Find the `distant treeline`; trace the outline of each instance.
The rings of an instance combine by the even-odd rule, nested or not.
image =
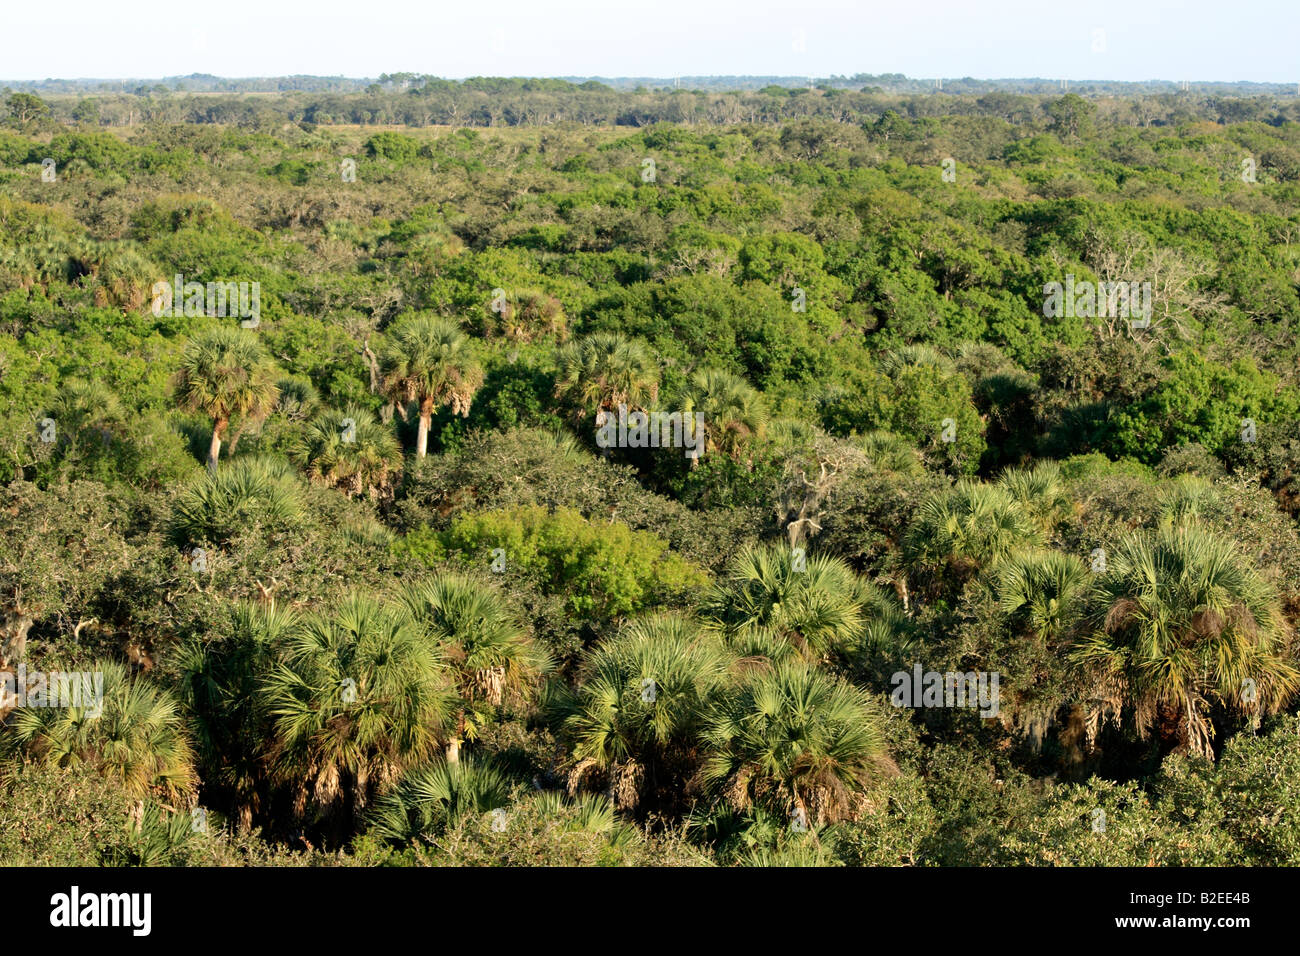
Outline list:
[[[1019,125],[1042,121],[1048,104],[1072,93],[1095,101],[1098,121],[1107,125],[1146,127],[1201,122],[1261,122],[1275,126],[1300,119],[1300,95],[1280,84],[1194,84],[1185,90],[1166,82],[1066,84],[1048,80],[979,81],[968,79],[936,81],[909,79],[900,75],[837,77],[796,86],[791,78],[687,78],[688,82],[652,89],[633,80],[571,82],[563,79],[481,78],[453,81],[410,73],[383,74],[377,81],[316,77],[228,80],[205,76],[148,81],[49,80],[13,85],[20,93],[48,96],[50,121],[129,127],[150,122],[235,125],[246,128],[272,128],[284,123],[494,127],[568,124],[641,127],[660,123],[776,123],[814,118],[840,123],[875,122],[889,110],[910,119],[958,115],[994,117]],[[763,79],[772,81],[755,89],[745,85]]]
[[[680,90],[702,92],[733,92],[761,90],[766,87],[868,90],[874,87],[886,92],[913,93],[939,90],[952,94],[980,94],[999,92],[1039,95],[1068,90],[1086,95],[1128,96],[1183,92],[1206,96],[1299,96],[1300,83],[1284,82],[1269,83],[1176,80],[1114,81],[1077,81],[1054,78],[919,78],[897,73],[840,75],[826,77],[733,75],[662,77],[471,78],[459,81],[410,72],[399,72],[372,78],[306,75],[230,78],[204,74],[158,78],[99,79],[93,78],[23,81],[1,80],[11,90],[52,94],[75,94],[183,92],[269,93],[280,92],[359,92],[374,87],[403,90],[462,86],[467,89],[495,91],[504,87],[560,90],[595,86],[624,91],[649,90]]]

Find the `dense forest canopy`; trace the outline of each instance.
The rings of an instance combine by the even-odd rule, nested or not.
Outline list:
[[[605,82],[390,75],[370,84],[287,77],[262,94],[207,78],[98,92],[52,81],[5,92],[0,174],[0,688],[0,860],[76,864],[371,863],[664,865],[1299,864],[1300,662],[1300,97],[1279,90],[978,88],[908,89],[902,77],[835,78],[805,87],[622,89]],[[94,700],[55,706],[57,675],[87,675]]]

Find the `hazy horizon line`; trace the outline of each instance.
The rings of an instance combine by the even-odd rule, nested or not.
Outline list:
[[[1108,79],[1103,77],[1077,78],[1045,76],[915,76],[898,73],[817,74],[707,73],[654,76],[649,75],[515,74],[482,73],[462,76],[449,76],[401,70],[379,76],[389,76],[407,73],[418,78],[460,83],[476,80],[560,80],[577,84],[592,81],[607,83],[672,83],[689,81],[764,80],[776,83],[845,82],[861,76],[876,80],[887,78],[892,82],[970,82],[986,84],[1056,83],[1137,86],[1153,84],[1226,85],[1263,87],[1274,86],[1294,87],[1300,92],[1300,81],[1289,79],[1266,80],[1152,77],[1135,80]],[[0,85],[56,83],[75,84],[104,83],[159,83],[198,79],[238,82],[302,79],[339,80],[360,83],[380,83],[380,77],[321,73],[277,73],[230,75],[203,72],[157,76],[101,76],[25,78],[0,77]]]

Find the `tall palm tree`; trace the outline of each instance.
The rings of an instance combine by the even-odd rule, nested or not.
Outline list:
[[[601,771],[608,783],[608,797],[619,807],[633,808],[639,803],[646,784],[664,783],[656,778],[668,772],[672,757],[684,757],[692,749],[706,708],[725,681],[730,658],[719,643],[690,619],[672,613],[632,621],[610,640],[595,649],[583,664],[564,724],[564,732],[573,742],[574,767],[570,775],[570,790],[575,790],[590,770]]]
[[[395,322],[386,332],[386,340],[379,357],[382,388],[391,401],[401,404],[413,402],[418,406],[419,423],[416,454],[421,458],[427,455],[428,436],[434,411],[445,405],[455,414],[468,416],[474,395],[484,382],[484,371],[475,359],[470,338],[453,322],[436,316],[414,315]]]
[[[509,699],[522,700],[551,666],[549,658],[529,637],[512,616],[497,588],[450,572],[409,586],[400,594],[401,603],[422,633],[436,644],[455,681],[461,703],[449,729],[446,759],[453,763],[458,759],[460,743],[477,735],[479,727],[489,716],[483,708],[497,708]]]
[[[1231,713],[1253,715],[1278,711],[1300,688],[1300,675],[1283,643],[1284,624],[1274,591],[1247,563],[1232,542],[1193,522],[1132,533],[1115,548],[1099,584],[1100,599],[1094,617],[1095,629],[1075,646],[1073,657],[1093,685],[1089,719],[1090,739],[1102,717],[1118,721],[1124,705],[1132,706],[1139,735],[1146,738],[1154,727],[1165,744],[1212,759],[1211,705],[1218,704]]]
[[[841,558],[825,555],[806,556],[801,566],[790,549],[765,545],[744,550],[731,563],[724,578],[707,601],[707,623],[721,630],[734,647],[758,637],[793,646],[807,660],[822,661],[857,644],[863,638],[867,622],[864,606],[865,590],[851,568]]]
[[[704,454],[718,451],[735,460],[741,459],[751,441],[762,438],[766,430],[767,416],[761,395],[741,377],[724,371],[705,368],[692,374],[681,394],[682,411],[689,414],[702,413],[704,425]]]
[[[309,800],[337,825],[347,825],[369,801],[374,791],[397,779],[403,771],[431,757],[451,717],[455,698],[436,650],[404,615],[365,596],[351,596],[332,614],[311,616],[282,640],[281,658],[262,683],[275,734],[270,756],[282,777],[298,786],[297,809],[301,813]]]
[[[616,411],[619,405],[626,405],[631,410],[646,410],[658,399],[659,371],[653,356],[641,341],[629,339],[616,333],[600,332],[567,344],[560,350],[555,395],[569,402],[576,418],[580,420],[588,414]]]
[[[788,814],[801,810],[809,822],[826,823],[854,817],[857,799],[875,777],[892,768],[880,723],[864,691],[798,661],[750,671],[735,692],[724,697],[711,717],[702,737],[712,754],[704,761],[703,778],[732,806],[741,811],[757,806]]]
[[[197,786],[192,747],[181,710],[174,696],[142,677],[132,677],[121,664],[100,660],[91,667],[91,674],[102,675],[102,706],[58,707],[26,707],[17,709],[9,718],[10,745],[19,747],[48,766],[89,766],[116,781],[129,796],[139,801],[152,794],[173,799],[187,799]]]
[[[350,403],[340,410],[329,410],[311,420],[291,451],[291,455],[311,480],[340,488],[350,497],[360,494],[385,496],[391,489],[394,477],[401,465],[401,450],[398,440],[390,429],[380,424],[367,408]]]
[[[232,418],[238,416],[253,420],[265,418],[275,406],[278,393],[273,369],[255,333],[235,326],[221,325],[193,336],[184,350],[175,384],[176,397],[183,408],[202,413],[213,421],[213,429],[207,461],[208,468],[215,472],[223,438]]]

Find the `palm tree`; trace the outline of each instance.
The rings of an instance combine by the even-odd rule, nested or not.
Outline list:
[[[1132,706],[1139,735],[1145,738],[1154,727],[1165,744],[1213,759],[1210,708],[1217,703],[1230,712],[1252,716],[1278,711],[1300,688],[1300,676],[1284,646],[1284,624],[1274,591],[1247,564],[1232,542],[1193,522],[1133,533],[1116,547],[1099,585],[1100,599],[1093,620],[1095,629],[1075,646],[1073,658],[1093,685],[1089,719],[1090,741],[1100,720],[1107,716],[1117,722],[1125,705]]]
[[[427,455],[428,435],[433,413],[446,404],[454,414],[468,416],[473,398],[484,379],[484,371],[474,358],[471,341],[454,322],[434,316],[414,315],[398,321],[387,330],[386,341],[379,358],[383,393],[396,404],[417,403],[419,418],[417,454],[421,459]]]
[[[455,698],[436,650],[403,615],[365,596],[351,596],[331,615],[314,615],[282,640],[281,658],[262,683],[275,735],[270,756],[281,777],[298,785],[296,808],[300,814],[309,799],[338,824],[347,825],[367,803],[374,791],[396,780],[404,771],[426,760],[436,751],[439,736],[450,721]]]
[[[304,514],[301,481],[288,464],[277,459],[240,457],[220,473],[203,475],[182,491],[175,499],[171,521],[172,532],[183,541],[195,544],[205,542],[222,543],[240,534],[287,530],[299,524]]]
[[[173,799],[187,799],[197,785],[192,748],[179,705],[170,693],[151,684],[145,677],[131,677],[123,666],[112,661],[97,661],[90,673],[102,676],[102,701],[100,706],[52,707],[26,707],[17,709],[9,718],[10,746],[17,746],[46,766],[89,766],[115,781],[131,798],[142,801],[151,794]]]
[[[148,299],[149,291],[158,272],[157,267],[146,259],[133,244],[95,243],[90,255],[82,260],[82,265],[95,282],[94,296],[96,305],[120,308],[128,312],[138,311]]]
[[[89,432],[94,434],[92,440],[107,445],[116,430],[121,428],[125,418],[120,400],[114,391],[101,382],[72,378],[64,381],[49,410],[49,415],[55,420],[60,440],[75,442]]]
[[[952,360],[932,346],[921,344],[911,344],[902,346],[885,353],[880,360],[881,371],[887,376],[893,377],[904,368],[923,366],[929,366],[947,374],[955,373],[955,366]]]
[[[1027,551],[1012,556],[1001,565],[997,588],[1000,608],[1009,620],[1018,624],[1048,646],[1055,646],[1078,622],[1085,610],[1092,583],[1092,574],[1080,559],[1073,555],[1051,551]]]
[[[770,847],[759,846],[749,850],[737,860],[737,865],[748,867],[777,867],[781,868],[802,867],[813,867],[820,868],[838,866],[844,866],[843,862],[835,857],[829,847],[807,840],[778,847]]]
[[[291,455],[311,480],[340,488],[350,497],[364,493],[385,496],[391,489],[394,476],[400,467],[401,451],[397,438],[390,430],[379,423],[368,409],[351,403],[340,410],[329,410],[313,419],[293,447]]]
[[[1058,465],[1053,462],[1042,462],[1029,469],[1017,468],[1006,469],[997,481],[1025,510],[1043,533],[1049,534],[1073,505]]]
[[[857,813],[856,799],[875,777],[891,768],[882,728],[865,692],[849,684],[835,679],[802,662],[792,662],[750,672],[735,692],[725,697],[710,718],[703,737],[712,754],[704,762],[703,777],[733,808],[744,811],[756,806],[787,814],[801,810],[809,822],[826,823],[852,818]]]
[[[708,704],[725,680],[730,658],[719,644],[690,619],[672,613],[632,621],[613,638],[594,650],[583,665],[564,723],[565,734],[573,741],[574,766],[570,775],[570,791],[575,791],[589,770],[601,771],[608,783],[608,797],[618,807],[633,808],[639,804],[645,784],[664,783],[656,778],[670,771],[674,758],[688,758]]]
[[[736,461],[740,459],[751,441],[762,438],[766,430],[767,416],[760,394],[741,377],[724,371],[705,369],[696,372],[691,376],[681,394],[682,410],[684,414],[702,413],[704,425],[704,454],[719,451]]]
[[[950,578],[960,585],[982,568],[993,568],[1020,549],[1041,544],[1041,534],[1026,509],[1003,487],[962,480],[955,486],[931,497],[921,506],[905,538],[905,551],[917,569],[940,582]]]
[[[268,780],[264,744],[270,733],[259,681],[271,662],[274,649],[299,625],[295,613],[255,603],[242,603],[232,608],[230,625],[223,641],[191,640],[178,653],[179,692],[194,728],[202,765],[206,803],[216,799],[228,805],[241,830],[247,831],[266,800]]]
[[[1000,564],[995,587],[998,603],[1006,623],[1006,643],[999,647],[996,655],[1004,675],[1014,686],[1002,688],[1002,709],[1037,748],[1063,705],[1074,696],[1076,685],[1062,658],[1084,620],[1093,586],[1093,575],[1078,557],[1060,552],[1031,550],[1014,554]],[[1071,715],[1072,724],[1080,718],[1076,709]]]
[[[1197,475],[1184,474],[1176,477],[1169,483],[1161,486],[1159,497],[1160,514],[1162,523],[1175,524],[1191,519],[1211,520],[1221,505],[1221,499],[1213,483]]]
[[[633,410],[646,410],[658,400],[659,372],[653,356],[640,340],[630,340],[618,334],[601,332],[563,346],[559,354],[555,395],[569,402],[573,408],[575,417],[580,420],[589,412],[599,413],[615,411],[622,404]]]
[[[790,644],[808,660],[824,661],[861,641],[868,621],[864,613],[865,588],[844,560],[828,555],[805,557],[800,565],[793,551],[772,545],[746,549],[731,562],[725,577],[707,601],[709,625],[720,629],[735,648],[758,637],[760,646],[765,638],[779,644]]]
[[[265,356],[256,333],[238,327],[222,325],[201,333],[191,339],[184,350],[175,386],[177,398],[183,408],[204,414],[214,422],[207,463],[208,468],[215,472],[223,437],[233,417],[240,416],[253,420],[265,418],[275,406],[278,393],[272,366]]]
[[[402,844],[409,844],[441,830],[467,816],[485,813],[504,806],[508,801],[509,781],[492,763],[477,763],[472,759],[456,762],[436,758],[430,762],[409,772],[389,791],[378,800],[370,816],[372,830],[380,839]]]
[[[291,376],[281,376],[277,381],[278,394],[275,412],[284,419],[290,421],[304,421],[311,417],[316,410],[319,403],[319,394],[310,381]]]
[[[909,475],[920,475],[924,470],[917,448],[903,438],[891,432],[882,430],[874,430],[851,439],[864,452],[876,472],[894,472]]]
[[[620,818],[613,805],[606,796],[598,794],[580,794],[570,797],[555,791],[543,791],[528,795],[528,802],[537,809],[549,826],[557,826],[565,833],[597,834],[606,837],[610,849],[623,848],[643,842],[642,832],[634,825]]]
[[[562,304],[557,298],[535,289],[515,290],[499,314],[493,315],[486,324],[489,335],[500,334],[516,343],[528,343],[540,338],[553,335],[563,340],[567,333],[567,321]]]
[[[461,742],[476,737],[479,727],[488,717],[483,708],[498,708],[508,700],[523,700],[551,665],[548,656],[532,641],[511,615],[500,592],[495,587],[450,572],[407,587],[400,596],[401,602],[420,631],[437,646],[444,661],[451,667],[461,702],[451,728],[446,757],[449,762],[457,761]]]

